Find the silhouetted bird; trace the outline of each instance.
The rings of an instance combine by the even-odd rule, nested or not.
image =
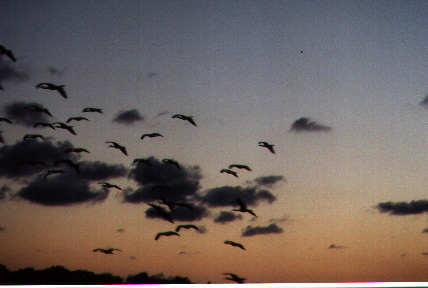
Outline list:
[[[163,204],[167,206],[168,206],[169,210],[174,211],[175,211],[174,208],[176,206],[188,208],[188,209],[193,210],[193,208],[190,204],[183,202],[177,202],[164,199],[166,198],[161,197],[159,203]]]
[[[33,127],[35,128],[39,126],[48,127],[49,127],[55,130],[55,128],[53,124],[41,122],[36,122],[38,123],[35,123]]]
[[[113,144],[108,146],[108,147],[112,147],[120,150],[120,151],[127,156],[128,156],[126,149],[126,147],[122,146],[119,144],[115,142],[108,141],[104,143],[109,143]]]
[[[115,188],[119,190],[121,190],[123,189],[118,186],[113,184],[111,184],[107,182],[99,182],[97,183],[102,185],[102,187],[111,188]]]
[[[232,278],[226,277],[225,278],[225,279],[233,281],[237,283],[241,283],[240,284],[244,283],[244,280],[246,280],[246,278],[242,278],[236,275],[237,274],[229,273],[223,273],[223,275],[230,275],[231,277]]]
[[[163,207],[153,204],[146,204],[148,205],[155,209],[155,213],[161,216],[166,220],[174,224],[174,222],[170,213],[167,212]]]
[[[11,120],[7,118],[3,117],[0,117],[0,122],[6,122],[10,124],[13,124]]]
[[[245,213],[245,212],[249,213],[254,216],[257,217],[257,215],[252,211],[254,210],[247,209],[247,205],[238,197],[237,197],[236,201],[239,206],[240,206],[239,209],[233,209],[233,211],[237,211]]]
[[[103,114],[102,109],[98,108],[93,108],[87,107],[89,108],[85,108],[81,111],[84,112],[95,112]]]
[[[219,171],[221,172],[219,173],[225,173],[235,176],[237,179],[238,177],[237,172],[227,169],[223,169]]]
[[[63,87],[65,87],[65,85],[57,85],[50,83],[46,83],[40,83],[34,87],[38,88],[52,90],[57,90],[60,94],[60,95],[66,99],[67,99],[67,95]]]
[[[45,175],[44,175],[43,179],[46,179],[47,176],[51,174],[65,173],[65,171],[60,169],[50,169],[48,170],[47,170]]]
[[[141,137],[141,139],[144,139],[146,137],[152,138],[157,137],[162,137],[164,136],[159,133],[151,133],[149,134],[143,134]]]
[[[181,168],[178,163],[177,161],[170,159],[163,159],[162,162],[164,163],[171,164],[175,166],[180,169],[181,169]]]
[[[62,163],[73,168],[79,175],[81,174],[79,164],[75,164],[72,160],[68,159],[58,159],[56,160],[55,160],[54,164],[57,165],[60,163]]]
[[[53,126],[56,128],[66,129],[67,130],[74,135],[77,135],[73,128],[73,126],[70,126],[62,122],[57,122],[53,123],[55,125],[56,124],[60,126]]]
[[[30,111],[36,112],[40,112],[44,113],[49,116],[53,117],[52,115],[47,108],[43,108],[38,106],[33,105],[29,107],[30,109]]]
[[[175,230],[177,232],[181,231],[179,230],[183,228],[185,229],[189,229],[191,228],[196,230],[199,231],[199,228],[195,225],[191,224],[188,224],[184,225],[178,225]]]
[[[4,46],[0,45],[0,54],[6,55],[8,58],[14,62],[16,62],[17,61],[12,51],[5,48]]]
[[[185,120],[191,123],[192,125],[197,126],[193,119],[193,116],[188,116],[180,114],[176,114],[171,117],[173,118],[177,118],[183,120]]]
[[[275,145],[271,144],[270,144],[266,142],[258,142],[258,146],[264,147],[268,149],[269,149],[270,152],[274,154],[275,154],[275,152],[273,146]]]
[[[65,122],[68,123],[74,120],[75,121],[80,121],[84,120],[89,121],[87,118],[83,117],[71,117]]]
[[[23,138],[23,140],[31,139],[42,138],[40,139],[45,139],[42,135],[38,134],[26,134]]]
[[[114,248],[104,249],[98,248],[91,251],[95,252],[99,251],[105,254],[114,254],[113,251],[122,251],[122,250]]]
[[[231,166],[230,164],[228,168],[231,169],[236,168],[240,169],[244,169],[248,171],[252,171],[249,166],[245,165],[236,164],[232,164]]]
[[[241,248],[242,250],[246,250],[244,246],[242,244],[235,242],[227,240],[223,242],[226,244],[232,245],[232,246]]]
[[[83,152],[90,153],[87,149],[83,148],[69,148],[65,150],[65,153],[79,153]]]
[[[147,164],[148,166],[152,166],[149,160],[150,159],[141,158],[137,158],[133,160],[133,164],[138,163]]]
[[[166,232],[161,232],[156,235],[154,239],[157,240],[162,236],[171,236],[173,235],[180,236],[177,232],[173,231],[168,231]]]

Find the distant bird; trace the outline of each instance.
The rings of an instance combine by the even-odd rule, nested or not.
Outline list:
[[[112,147],[120,150],[120,151],[127,156],[128,156],[126,149],[126,147],[122,146],[119,144],[115,142],[108,141],[104,143],[109,143],[113,144],[108,146],[108,147]]]
[[[274,154],[275,154],[275,152],[273,146],[275,145],[271,144],[270,144],[266,142],[258,142],[258,146],[264,147],[268,149],[269,149],[270,152]]]
[[[181,231],[179,230],[183,228],[185,229],[189,229],[191,228],[196,230],[199,231],[199,229],[196,225],[190,224],[186,224],[188,225],[178,225],[175,230],[177,232]]]
[[[240,206],[239,209],[233,209],[233,211],[236,211],[245,213],[245,212],[249,213],[254,216],[257,217],[257,215],[252,211],[254,210],[247,209],[247,205],[238,197],[237,197],[236,201],[239,206]]]
[[[173,231],[168,231],[166,232],[161,232],[156,235],[154,239],[157,240],[162,236],[171,236],[173,235],[180,236],[177,232]]]
[[[163,159],[162,162],[164,163],[171,164],[175,166],[180,169],[181,169],[181,168],[178,163],[177,161],[170,159]]]
[[[111,188],[115,188],[119,190],[121,190],[123,189],[118,186],[113,184],[111,184],[107,182],[99,182],[97,183],[102,185],[102,187]]]
[[[147,164],[148,166],[152,166],[149,160],[150,159],[140,158],[136,158],[133,160],[133,164],[138,163]]]
[[[65,150],[65,152],[66,154],[71,153],[79,153],[83,152],[90,153],[87,149],[83,148],[69,148]]]
[[[68,131],[74,135],[77,135],[73,128],[73,126],[70,126],[62,122],[57,122],[53,123],[55,125],[56,124],[60,126],[55,126],[55,128],[59,128],[68,130]]]
[[[227,169],[222,169],[221,168],[220,173],[225,173],[230,174],[236,177],[237,179],[238,177],[237,172]]]
[[[42,138],[40,139],[45,139],[42,135],[38,134],[26,134],[23,138],[23,140],[31,139]]]
[[[161,216],[166,220],[174,224],[174,222],[170,213],[167,212],[163,207],[153,204],[146,204],[148,205],[155,209],[155,213]]]
[[[63,98],[67,99],[67,95],[63,87],[65,87],[65,85],[57,85],[50,83],[46,83],[40,83],[34,87],[38,88],[52,90],[57,90]]]
[[[244,246],[242,244],[235,242],[227,240],[223,242],[225,243],[223,244],[227,244],[232,245],[232,246],[241,248],[242,250],[246,250]]]
[[[6,122],[10,124],[13,124],[11,120],[7,118],[3,117],[0,117],[0,122]]]
[[[171,117],[172,118],[177,118],[183,120],[185,120],[191,123],[192,125],[197,126],[193,119],[193,116],[188,116],[180,114],[176,114]]]
[[[75,121],[80,121],[84,120],[89,121],[87,118],[83,117],[71,117],[65,122],[68,123],[74,120]]]
[[[105,254],[114,254],[113,251],[122,251],[122,250],[114,248],[104,249],[98,248],[91,251],[95,252],[99,251]]]
[[[29,107],[30,109],[29,111],[37,112],[41,112],[44,113],[49,116],[53,117],[52,115],[47,108],[43,108],[38,106],[33,105]]]
[[[48,127],[49,127],[55,130],[55,128],[53,124],[41,122],[36,122],[38,123],[35,123],[33,127],[35,128],[39,126]]]
[[[75,164],[72,160],[68,159],[58,159],[56,160],[55,160],[54,164],[57,165],[61,163],[62,163],[73,168],[79,175],[81,174],[79,164]]]
[[[143,134],[141,137],[141,139],[144,139],[146,137],[152,138],[157,137],[162,137],[164,136],[159,133],[151,133],[149,134]]]
[[[61,169],[50,169],[48,170],[47,170],[45,175],[44,175],[43,179],[46,179],[47,176],[51,174],[65,173],[65,171]]]
[[[249,166],[245,165],[237,164],[232,164],[231,166],[230,164],[228,168],[231,169],[236,168],[240,169],[244,169],[248,171],[252,171]]]
[[[246,280],[246,278],[242,278],[236,275],[237,274],[229,273],[223,273],[223,275],[230,275],[231,277],[232,278],[226,277],[225,278],[225,279],[233,281],[237,283],[241,283],[240,284],[244,283],[244,280]]]
[[[12,51],[5,48],[4,46],[0,45],[0,54],[6,55],[8,58],[14,62],[16,62],[17,61]]]
[[[84,112],[95,112],[103,114],[102,109],[98,108],[93,108],[87,107],[89,108],[85,108],[81,111]]]
[[[164,199],[166,198],[161,197],[159,203],[163,204],[167,206],[168,206],[169,210],[171,211],[175,211],[174,208],[176,206],[188,208],[188,209],[193,210],[193,208],[190,204],[183,202],[177,202]]]

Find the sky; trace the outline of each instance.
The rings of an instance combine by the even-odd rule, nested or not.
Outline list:
[[[428,281],[427,126],[428,122],[427,51],[428,3],[424,1],[39,1],[4,1],[0,5],[0,45],[13,52],[16,62],[6,54],[0,54],[0,115],[13,123],[1,121],[0,171],[0,263],[12,270],[28,267],[39,269],[60,265],[72,270],[83,269],[99,273],[107,272],[124,277],[144,271],[150,275],[183,276],[197,283],[230,283],[222,273],[234,273],[252,283]],[[163,236],[155,240],[156,233],[170,231],[183,224],[194,224],[200,229],[181,229],[178,236]],[[61,122],[73,126],[76,136],[65,129],[35,126],[37,122],[48,123]],[[67,99],[57,91],[34,87],[40,83],[63,84]],[[238,175],[219,172],[232,164],[248,165],[252,171],[231,167]],[[242,199],[257,216],[238,211],[237,198]],[[162,198],[191,206],[175,206],[174,211],[159,202]],[[79,165],[80,173],[63,163],[58,159],[68,159]],[[113,255],[91,251],[97,248],[117,248]],[[110,146],[109,140],[126,147],[127,155]],[[259,142],[273,143],[275,154],[260,146]],[[224,244],[226,240],[242,243],[246,250]],[[173,118],[177,114],[192,116],[196,126],[185,119]],[[84,148],[90,152],[65,152],[68,148]],[[26,134],[40,134],[45,138],[23,139]],[[99,181],[117,185],[120,189],[102,187]],[[83,112],[83,108],[99,108],[103,112]],[[88,120],[65,122],[72,117],[84,117]],[[133,162],[137,158],[149,159],[150,164]],[[151,133],[159,133],[164,137],[140,137]],[[147,204],[159,205],[164,216]],[[162,159],[176,160],[180,168],[166,162]],[[38,110],[46,107],[52,116]],[[63,173],[46,173],[60,168]]]

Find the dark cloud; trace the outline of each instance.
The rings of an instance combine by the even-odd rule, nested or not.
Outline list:
[[[152,72],[146,73],[146,77],[149,79],[153,79],[157,77],[158,73],[157,75],[157,72],[153,71]]]
[[[428,212],[428,200],[413,200],[410,202],[384,202],[380,203],[375,207],[380,210],[381,213],[388,213],[391,215],[402,215],[419,214],[423,213]]]
[[[286,181],[284,177],[281,175],[270,175],[268,176],[264,176],[258,177],[255,179],[254,180],[257,185],[261,186],[265,186],[269,188],[273,188],[276,183],[280,181]]]
[[[299,132],[319,132],[323,131],[327,132],[331,130],[333,128],[319,124],[316,122],[311,120],[310,118],[302,117],[294,122],[291,127],[290,131]]]
[[[124,124],[128,125],[133,124],[138,121],[144,121],[144,117],[141,115],[137,109],[133,109],[133,110],[122,111],[118,112],[113,120],[113,122],[118,122],[116,123]]]
[[[347,247],[339,245],[333,244],[332,244],[328,246],[328,249],[338,249],[345,248]]]
[[[7,230],[5,228],[5,227],[0,226],[0,232]]]
[[[251,226],[247,226],[243,231],[241,236],[251,236],[263,234],[278,234],[283,232],[283,229],[279,227],[274,223],[264,227],[262,226],[257,226],[253,227]]]
[[[225,224],[226,223],[237,220],[238,219],[242,219],[242,215],[234,213],[235,212],[225,211],[221,211],[220,213],[214,220],[215,223]]]
[[[418,104],[426,108],[428,108],[428,95],[424,96],[426,97]]]
[[[16,65],[16,64],[13,63],[9,61],[4,60],[4,58],[0,56],[0,83],[6,82],[10,82],[19,83],[27,81],[30,79],[29,73],[18,69]]]
[[[116,232],[123,233],[125,232],[124,228],[120,228],[116,230]]]
[[[62,76],[64,73],[66,69],[61,70],[58,68],[52,66],[48,66],[47,69],[47,70],[51,75],[56,76]]]
[[[281,222],[292,221],[289,216],[285,215],[281,218],[273,218],[268,221],[270,222],[274,222],[276,223]]]
[[[421,232],[424,233],[428,233],[428,228],[426,228]]]
[[[19,124],[32,127],[36,122],[50,122],[49,118],[53,118],[43,113],[39,112],[31,111],[31,107],[36,106],[42,108],[44,107],[41,104],[33,102],[34,103],[28,103],[20,101],[17,101],[6,104],[4,107],[5,116],[10,119],[14,124]]]
[[[237,197],[241,198],[248,206],[255,205],[262,200],[267,201],[271,203],[276,200],[275,196],[267,190],[259,190],[257,186],[250,187],[234,186],[223,186],[209,189],[206,193],[201,199],[202,203],[204,203],[211,207],[237,206],[236,201]]]
[[[185,207],[176,207],[175,206],[174,211],[169,211],[166,207],[164,210],[170,214],[173,221],[191,222],[200,220],[205,217],[208,216],[208,212],[206,208],[202,206],[194,205],[192,205],[192,209],[189,209]],[[145,213],[147,218],[154,218],[161,219],[165,220],[162,216],[157,213],[156,212],[154,208],[151,207],[147,209]]]
[[[80,164],[81,177],[92,180],[105,180],[111,178],[115,178],[127,175],[128,170],[121,164],[108,164],[103,162],[97,161],[93,162],[87,161],[83,161],[76,164]]]
[[[11,194],[12,190],[8,185],[4,184],[0,187],[0,201],[6,199],[7,196]]]

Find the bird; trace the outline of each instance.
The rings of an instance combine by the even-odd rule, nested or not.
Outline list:
[[[85,108],[81,111],[84,112],[95,112],[103,114],[102,109],[98,108],[94,108],[88,107],[89,108]]]
[[[29,107],[30,109],[29,111],[37,112],[41,112],[47,114],[49,116],[53,117],[52,115],[47,108],[40,107],[40,106],[33,105]]]
[[[87,149],[83,148],[69,148],[65,150],[66,155],[68,153],[79,153],[83,152],[90,153]]]
[[[248,171],[252,171],[250,167],[246,165],[236,164],[232,164],[227,168],[231,169],[236,168],[240,169],[244,169]]]
[[[71,117],[65,122],[68,123],[74,120],[75,121],[80,121],[84,120],[88,121],[90,120],[84,117]]]
[[[241,248],[242,250],[246,250],[244,246],[242,244],[228,240],[227,240],[223,242],[225,243],[223,244],[228,244],[232,246]]]
[[[258,142],[258,146],[264,147],[268,149],[269,149],[270,152],[274,154],[275,154],[275,152],[273,146],[275,145],[271,144],[270,144],[266,142]]]
[[[10,124],[13,124],[11,120],[7,118],[3,117],[0,117],[0,122],[6,122]]]
[[[238,177],[237,172],[227,169],[224,169],[220,170],[220,173],[225,173],[230,174],[236,177],[237,179]]]
[[[43,179],[46,179],[47,176],[51,174],[65,173],[65,171],[61,169],[50,169],[48,170],[47,170],[45,175],[44,175]]]
[[[42,135],[38,134],[26,134],[23,138],[23,140],[30,139],[34,139],[38,138],[45,139]]]
[[[102,185],[102,187],[111,188],[115,188],[119,190],[121,190],[123,189],[118,186],[113,184],[111,184],[107,182],[99,182],[97,183]]]
[[[180,236],[177,232],[173,231],[169,231],[165,232],[161,232],[157,233],[157,234],[154,239],[157,240],[162,236],[171,236],[173,235]]]
[[[192,125],[197,126],[193,119],[193,116],[188,116],[180,114],[176,114],[171,117],[172,118],[177,118],[182,120],[186,120],[192,124]]]
[[[74,135],[76,135],[76,133],[73,128],[73,126],[70,126],[62,122],[54,122],[53,124],[55,125],[56,124],[60,126],[55,126],[55,128],[59,128],[68,130],[68,131]]]
[[[164,199],[166,198],[161,197],[159,203],[163,204],[167,206],[168,206],[169,210],[171,211],[175,211],[174,208],[175,206],[184,207],[189,208],[187,209],[193,210],[193,208],[190,204],[183,202],[177,202]]]
[[[245,212],[249,213],[254,216],[257,217],[257,216],[253,211],[253,210],[248,209],[246,204],[238,197],[237,197],[236,201],[239,206],[240,206],[239,209],[233,209],[233,211],[236,211],[245,213]]]
[[[63,98],[67,99],[67,95],[63,87],[65,87],[65,85],[57,85],[50,83],[43,82],[45,83],[40,83],[35,86],[37,88],[52,90],[57,90]]]
[[[230,275],[231,277],[232,278],[226,277],[225,278],[225,279],[233,281],[237,283],[240,283],[241,284],[245,282],[243,281],[247,279],[245,278],[240,277],[235,274],[231,273],[223,273],[223,275]]]
[[[136,158],[133,160],[133,164],[138,163],[147,164],[148,166],[152,166],[149,160],[150,159],[142,158]]]
[[[0,54],[6,55],[8,58],[14,62],[16,62],[17,61],[12,51],[5,48],[4,46],[0,45]]]
[[[181,231],[179,230],[183,228],[185,229],[189,229],[191,228],[196,230],[199,231],[199,228],[195,225],[191,224],[188,224],[184,225],[178,225],[175,230],[177,232]]]
[[[149,134],[143,134],[140,139],[144,139],[146,137],[152,138],[157,137],[162,137],[164,136],[159,133],[151,133]]]
[[[53,124],[49,123],[42,122],[38,122],[34,124],[33,127],[35,128],[39,126],[48,127],[49,127],[55,130],[55,128]]]
[[[153,204],[146,204],[148,205],[155,209],[155,213],[161,216],[166,220],[174,224],[174,222],[170,213],[167,212],[163,207]]]
[[[56,160],[55,160],[54,164],[57,165],[61,163],[62,163],[73,168],[79,175],[81,174],[79,166],[80,166],[79,164],[75,164],[72,160],[68,159],[58,159]]]
[[[128,156],[126,149],[126,147],[122,146],[119,144],[115,142],[108,141],[104,143],[109,143],[113,144],[108,146],[108,147],[112,147],[120,150],[127,156]]]
[[[181,169],[181,168],[178,163],[177,161],[170,159],[163,159],[162,162],[164,163],[171,164],[175,166],[180,169]]]
[[[99,251],[105,254],[114,254],[113,251],[122,251],[122,250],[114,248],[105,249],[99,248],[98,248],[91,251],[95,252]]]

